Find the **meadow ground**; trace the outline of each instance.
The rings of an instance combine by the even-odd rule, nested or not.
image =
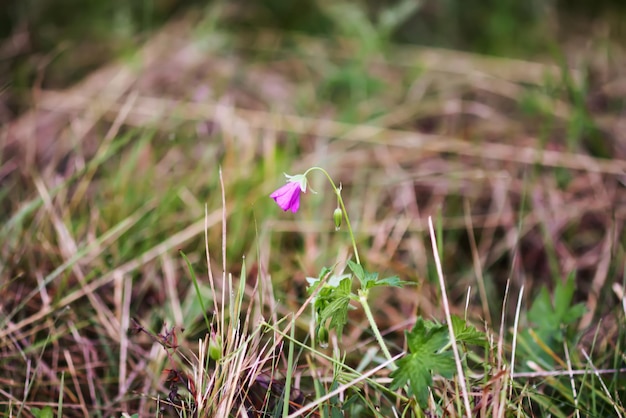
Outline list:
[[[17,115],[4,112],[0,141],[0,417],[141,416],[353,416],[520,416],[593,417],[626,416],[625,300],[626,232],[626,81],[623,48],[602,38],[573,49],[566,44],[551,55],[519,59],[391,43],[383,23],[399,19],[393,13],[377,27],[349,6],[325,10],[339,32],[328,38],[281,30],[229,27],[237,11],[218,5],[179,16],[69,87],[47,89],[45,65],[28,92],[30,99]],[[301,174],[310,168],[304,193],[297,211],[282,211],[268,195],[285,184],[284,174]],[[9,82],[0,93],[14,102],[18,96]]]

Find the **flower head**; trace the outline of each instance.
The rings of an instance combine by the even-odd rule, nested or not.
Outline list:
[[[285,211],[290,210],[294,213],[298,211],[300,204],[300,196],[301,192],[306,192],[307,180],[304,175],[300,175],[290,176],[285,174],[288,180],[287,184],[281,187],[272,193],[269,197],[273,198],[280,208]]]

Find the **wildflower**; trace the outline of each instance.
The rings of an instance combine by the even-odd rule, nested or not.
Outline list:
[[[298,211],[300,204],[300,196],[301,192],[306,192],[307,180],[304,175],[300,175],[290,176],[285,174],[288,180],[287,184],[281,187],[272,193],[270,197],[274,199],[278,206],[284,211],[291,210],[294,214]]]

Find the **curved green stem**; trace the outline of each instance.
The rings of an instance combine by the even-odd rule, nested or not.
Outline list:
[[[362,306],[368,320],[371,328],[378,343],[385,356],[389,360],[393,359],[377,326],[367,300],[367,291],[359,290],[359,301]],[[391,363],[390,368],[393,370],[397,369],[396,363]]]
[[[361,264],[359,255],[354,234],[351,225],[348,214],[345,207],[341,194],[341,189],[337,187],[327,171],[320,167],[314,166],[305,171],[304,176],[305,176],[310,172],[315,170],[320,171],[326,176],[330,183],[337,197],[340,206],[346,221],[346,225],[351,239],[356,261],[357,264]]]
[[[323,168],[315,166],[310,168],[303,173],[305,177],[310,172],[315,170],[320,171],[327,177],[337,197],[340,206],[346,221],[346,225],[349,233],[355,255],[356,263],[360,265],[360,259],[353,230],[350,222],[348,213],[341,195],[341,189],[337,187],[328,172]],[[378,343],[385,356],[388,360],[392,360],[392,357],[387,347],[375,321],[367,300],[368,292],[367,290],[359,290],[359,296],[358,300],[363,308],[371,328]],[[390,368],[394,371],[397,367],[394,363],[391,363]]]

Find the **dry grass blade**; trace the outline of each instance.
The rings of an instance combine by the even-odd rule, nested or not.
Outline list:
[[[451,153],[463,156],[483,157],[504,162],[513,162],[530,165],[537,164],[554,167],[618,175],[626,174],[626,161],[617,159],[610,160],[595,158],[588,155],[495,143],[489,144],[489,153],[485,154],[483,150],[459,138],[391,129],[364,124],[358,125],[328,120],[286,114],[236,108],[215,103],[193,103],[153,97],[139,97],[129,114],[127,123],[137,127],[156,122],[171,113],[171,109],[177,109],[177,118],[193,121],[201,121],[214,118],[217,123],[223,122],[218,118],[222,109],[235,114],[237,118],[253,129],[309,135],[314,134],[329,138],[340,138],[345,141],[391,146],[423,152]],[[68,101],[64,109],[59,109],[58,102],[65,100],[66,94],[60,96],[52,94],[43,98],[40,105],[44,109],[72,113],[81,110],[80,102],[89,98],[78,96]],[[111,112],[116,115],[121,111],[121,105],[112,107]]]
[[[431,217],[428,220],[430,234],[432,245],[432,250],[437,270],[445,315],[450,335],[450,339],[457,369],[458,379],[467,417],[471,418],[471,409],[465,376],[464,368],[459,353],[451,316],[450,309],[443,272],[440,259],[439,258],[439,245],[438,245]]]

